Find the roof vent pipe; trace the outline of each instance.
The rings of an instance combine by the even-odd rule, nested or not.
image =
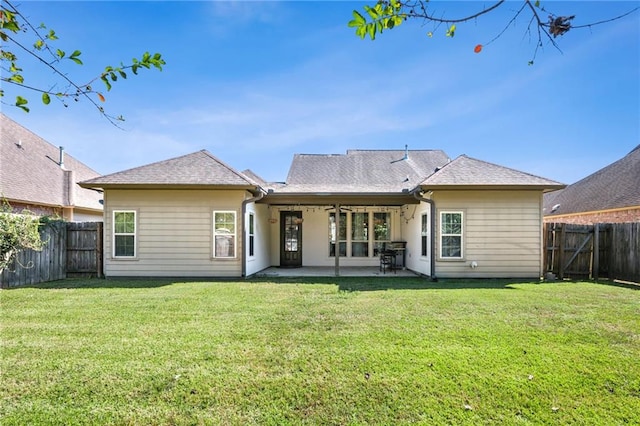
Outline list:
[[[65,147],[61,146],[59,148],[59,164],[60,168],[64,169],[65,168],[64,163],[64,148]]]
[[[404,158],[402,159],[407,160],[408,160],[409,154],[408,150],[408,146],[409,145],[405,144],[405,151]]]

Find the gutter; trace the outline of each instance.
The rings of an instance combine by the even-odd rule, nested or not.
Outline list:
[[[435,269],[436,261],[435,263],[436,254],[435,239],[436,217],[436,208],[434,200],[422,197],[422,193],[423,191],[417,188],[411,192],[415,199],[419,201],[428,203],[430,206],[430,269],[431,272],[430,275],[432,281],[437,281],[436,268]]]
[[[243,240],[242,244],[241,263],[241,277],[246,278],[247,260],[247,248],[246,244],[247,240],[246,221],[245,219],[247,206],[250,203],[258,201],[262,199],[266,194],[266,193],[262,188],[258,187],[258,194],[253,197],[246,199],[242,201],[241,216],[241,233]]]

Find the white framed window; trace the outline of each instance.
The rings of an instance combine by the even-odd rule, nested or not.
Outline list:
[[[363,213],[353,212],[351,215],[351,257],[369,257],[369,234],[368,230],[369,226],[369,213],[365,212]]]
[[[215,258],[236,258],[236,211],[213,211],[213,253]]]
[[[249,257],[255,257],[255,216],[253,212],[249,212],[248,219],[248,253]]]
[[[373,223],[374,245],[374,257],[379,255],[385,249],[385,245],[391,242],[391,214],[387,212],[377,212],[373,214]]]
[[[428,257],[428,240],[429,220],[427,212],[421,215],[421,257]]]
[[[136,241],[137,237],[136,232],[136,211],[124,210],[113,210],[113,258],[136,258]]]
[[[440,214],[440,257],[443,259],[463,259],[463,212],[459,211],[442,211]]]
[[[347,217],[346,213],[341,212],[339,216],[339,230],[336,226],[336,213],[329,213],[329,257],[335,257],[336,249],[336,244],[338,244],[340,257],[346,257],[347,253]]]

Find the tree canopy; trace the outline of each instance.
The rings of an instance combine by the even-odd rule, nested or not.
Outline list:
[[[498,0],[489,5],[479,2],[474,4],[474,10],[463,16],[451,17],[443,13],[432,12],[429,0],[381,0],[374,4],[363,6],[364,13],[354,10],[352,20],[347,24],[355,29],[355,34],[364,40],[367,36],[372,40],[385,31],[392,30],[406,21],[419,21],[431,29],[425,34],[431,38],[442,26],[445,37],[454,37],[460,24],[475,21],[508,3],[504,0]],[[538,51],[546,41],[560,51],[556,38],[574,29],[583,29],[617,20],[637,11],[639,7],[632,8],[627,12],[621,15],[610,17],[606,17],[596,22],[586,22],[575,25],[576,15],[561,16],[554,13],[541,4],[540,0],[521,0],[510,4],[519,4],[502,29],[498,29],[492,39],[484,43],[475,44],[472,49],[476,53],[480,53],[484,47],[494,42],[506,33],[508,29],[514,25],[517,19],[523,17],[529,21],[525,31],[533,35],[535,42],[534,50],[529,64],[532,65]]]
[[[124,119],[121,115],[115,116],[108,114],[102,105],[105,101],[105,93],[111,90],[114,83],[121,79],[127,79],[131,74],[137,75],[140,70],[153,68],[161,70],[165,63],[160,53],[145,52],[138,58],[134,58],[128,63],[121,63],[115,66],[109,65],[87,82],[77,82],[60,68],[63,62],[83,65],[82,52],[76,49],[64,50],[58,46],[58,35],[55,30],[43,24],[36,26],[29,21],[11,1],[4,0],[0,8],[0,38],[2,42],[0,49],[0,66],[3,72],[0,79],[4,83],[18,86],[26,93],[37,93],[43,104],[48,105],[55,98],[66,107],[70,100],[77,101],[84,99],[91,103],[99,112],[113,124]],[[26,79],[20,58],[31,57],[41,66],[51,71],[56,81],[44,87],[33,85]],[[0,88],[1,103],[17,107],[29,113],[29,95],[17,94],[15,100],[6,100],[4,90]],[[26,38],[29,42],[25,43]]]

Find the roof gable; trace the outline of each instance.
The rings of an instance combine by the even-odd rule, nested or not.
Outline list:
[[[563,187],[561,183],[516,170],[472,158],[465,155],[461,155],[421,182],[421,186],[430,188],[437,187],[446,187],[450,188],[467,187],[529,187],[555,189]]]
[[[256,186],[246,177],[221,161],[206,150],[202,150],[190,154],[142,166],[103,176],[83,182],[82,185],[88,187],[95,187],[156,185],[160,186],[183,185],[206,186],[234,186],[247,187]]]
[[[35,204],[54,206],[73,206],[95,210],[102,210],[102,206],[99,201],[103,197],[97,192],[79,187],[77,182],[93,178],[100,174],[65,152],[64,158],[64,169],[59,165],[60,149],[9,118],[0,112],[0,196],[12,200]],[[74,194],[69,194],[68,171],[74,179]]]
[[[636,206],[640,206],[640,144],[622,159],[618,160],[560,191],[544,195],[544,211],[546,215],[558,215],[593,211],[597,211]]]

